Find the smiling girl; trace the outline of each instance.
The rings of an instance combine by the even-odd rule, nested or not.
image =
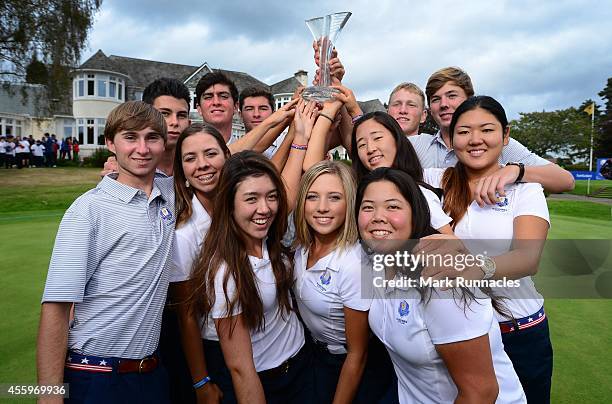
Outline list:
[[[376,346],[368,357],[368,345],[371,345],[367,321],[370,300],[362,298],[361,283],[361,248],[357,241],[357,226],[353,215],[356,187],[350,168],[343,163],[324,161],[316,164],[305,173],[300,183],[294,217],[296,231],[295,274],[295,295],[301,316],[315,343],[315,350],[313,354],[314,384],[316,402],[325,403],[375,402],[393,383],[393,374],[386,352]],[[385,369],[384,357],[388,361]]]
[[[536,289],[531,276],[537,273],[540,257],[549,227],[549,214],[542,186],[535,183],[516,183],[505,187],[504,192],[495,195],[496,204],[480,206],[475,202],[473,196],[481,178],[488,178],[491,173],[499,169],[499,158],[504,147],[508,143],[510,130],[504,109],[495,99],[485,96],[470,97],[455,110],[450,126],[450,140],[459,161],[455,168],[441,169],[427,169],[425,175],[430,185],[443,187],[445,194],[443,208],[453,219],[452,225],[455,233],[474,254],[483,253],[487,256],[483,266],[466,269],[463,276],[470,276],[479,279],[501,280],[505,279],[518,280],[520,287],[502,287],[493,289],[497,294],[506,298],[503,303],[509,309],[512,319],[497,314],[505,349],[512,361],[530,402],[546,403],[550,401],[550,394],[553,356],[543,298]],[[430,275],[456,277],[458,272],[452,270]]]
[[[392,286],[375,287],[368,319],[371,329],[388,349],[398,378],[398,392],[401,403],[472,403],[525,403],[525,396],[511,363],[503,348],[500,332],[493,314],[493,305],[488,296],[478,289],[468,290],[461,288],[445,290],[412,287],[397,283]],[[436,233],[431,226],[425,199],[413,179],[403,171],[387,168],[378,168],[364,177],[357,190],[356,213],[360,236],[370,250],[378,254],[392,254],[410,244],[410,239],[415,240]],[[389,265],[380,272],[373,272],[374,276],[383,276],[386,281],[399,281],[405,276],[419,278],[420,272],[403,272],[400,267]]]
[[[174,163],[174,171],[177,221],[175,233],[175,245],[172,258],[173,268],[170,277],[170,296],[177,304],[177,315],[183,348],[198,401],[219,400],[222,391],[226,397],[233,397],[231,381],[220,350],[217,333],[212,324],[212,319],[205,321],[188,308],[187,304],[193,284],[191,277],[191,271],[200,251],[202,242],[210,226],[214,195],[218,184],[221,170],[230,153],[220,133],[213,127],[207,124],[192,124],[178,138]]]

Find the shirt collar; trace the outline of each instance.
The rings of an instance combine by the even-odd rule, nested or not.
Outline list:
[[[166,174],[166,173],[161,170],[157,168],[156,167],[155,176],[157,178],[170,178],[173,177]]]
[[[317,268],[312,268],[308,270],[320,271],[324,271],[328,269],[337,273],[340,269],[340,264],[342,260],[338,258],[342,255],[340,249],[336,248],[329,253],[325,256],[320,258],[315,264],[320,263]],[[305,248],[302,248],[301,251],[302,258],[305,269],[307,266],[307,262],[309,250]]]
[[[431,144],[436,143],[436,142],[441,144],[442,145],[446,148],[446,145],[442,137],[441,132],[439,129],[434,136],[433,134],[431,141]]]
[[[121,183],[116,180],[118,173],[112,173],[105,176],[98,185],[98,188],[126,203],[131,202],[133,198],[141,192],[145,193],[141,190]],[[149,200],[151,201],[160,196],[165,200],[164,196],[154,182],[151,194]]]
[[[260,258],[252,256],[248,256],[250,262],[253,269],[254,270],[260,269],[261,268],[269,264],[270,264],[269,253],[268,255],[267,245],[266,240],[267,242],[267,238],[265,238],[262,242],[262,258]]]
[[[201,234],[205,234],[205,232],[209,229],[211,221],[211,217],[210,216],[197,197],[194,192],[192,199],[192,208],[193,212],[191,217],[196,228]]]

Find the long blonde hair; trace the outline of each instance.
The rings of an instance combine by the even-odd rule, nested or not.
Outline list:
[[[335,247],[343,249],[355,243],[358,238],[358,233],[356,221],[353,213],[355,208],[356,186],[356,182],[352,170],[343,163],[331,161],[321,161],[313,166],[305,172],[301,179],[294,214],[294,221],[296,232],[296,239],[294,243],[294,247],[301,246],[309,248],[313,241],[313,231],[306,221],[304,211],[307,194],[316,179],[325,174],[337,175],[341,181],[346,202],[346,212],[342,230],[338,235]]]

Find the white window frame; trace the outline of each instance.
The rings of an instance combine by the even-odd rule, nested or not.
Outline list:
[[[102,73],[88,73],[84,74],[79,74],[73,79],[74,83],[73,90],[73,99],[77,100],[84,99],[95,99],[110,100],[122,102],[126,100],[126,85],[125,80],[116,76]],[[93,94],[89,94],[89,82],[93,81]],[[111,87],[114,87],[114,95],[111,95]]]

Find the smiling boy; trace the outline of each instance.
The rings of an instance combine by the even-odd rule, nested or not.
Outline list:
[[[117,172],[104,177],[96,187],[79,197],[65,213],[57,234],[42,301],[37,354],[38,382],[43,385],[70,383],[70,402],[166,402],[168,395],[167,378],[156,353],[160,331],[161,317],[168,286],[168,267],[174,229],[174,197],[171,179],[155,177],[155,171],[165,149],[167,131],[163,115],[150,105],[139,101],[129,101],[115,108],[108,117],[104,133],[107,146],[117,157]],[[69,325],[69,310],[74,303],[74,321]]]

